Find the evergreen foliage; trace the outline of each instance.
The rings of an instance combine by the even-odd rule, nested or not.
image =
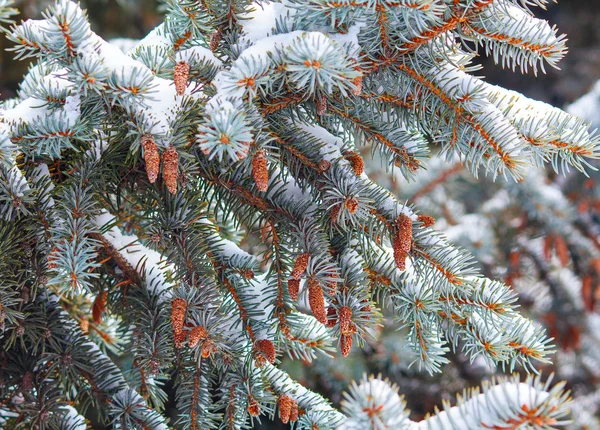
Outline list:
[[[566,51],[564,38],[527,8],[544,5],[544,0],[375,0],[371,1],[287,0],[281,3],[253,3],[247,0],[164,0],[165,21],[126,53],[93,33],[83,10],[71,1],[59,0],[38,20],[29,20],[7,30],[17,58],[36,58],[15,99],[4,102],[0,112],[0,273],[0,363],[0,420],[16,428],[85,428],[83,415],[92,410],[112,428],[251,428],[256,419],[276,417],[300,429],[357,428],[545,428],[564,425],[569,402],[560,385],[551,389],[534,378],[502,380],[462,399],[459,405],[419,423],[410,422],[395,388],[377,378],[352,385],[340,413],[326,399],[300,385],[277,366],[282,356],[311,361],[339,349],[343,357],[377,335],[385,310],[406,330],[405,344],[416,368],[439,373],[451,348],[509,371],[547,363],[554,348],[542,327],[517,312],[515,292],[505,284],[480,275],[469,252],[455,245],[431,226],[434,220],[368,178],[359,149],[364,146],[403,182],[419,181],[433,151],[444,158],[446,167],[460,160],[476,178],[480,173],[525,194],[529,189],[519,183],[527,171],[550,164],[557,172],[589,168],[588,159],[598,157],[599,140],[582,119],[485,82],[469,73],[476,71],[470,60],[482,49],[504,67],[534,72],[555,66]],[[0,0],[0,20],[7,22],[13,14],[9,0]],[[177,404],[178,416],[171,420],[163,412],[167,401]],[[531,211],[542,210],[531,194]],[[164,388],[167,383],[174,385],[170,399]]]

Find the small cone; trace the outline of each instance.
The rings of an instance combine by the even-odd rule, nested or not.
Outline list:
[[[263,192],[267,191],[269,179],[269,174],[267,162],[267,158],[263,150],[258,150],[254,155],[252,162],[252,175],[254,179],[256,186],[259,191]]]
[[[203,358],[207,358],[211,356],[217,352],[217,347],[213,341],[209,339],[208,339],[206,340],[205,340],[202,346],[201,355]]]
[[[177,94],[181,96],[185,93],[185,89],[187,88],[189,80],[190,70],[190,66],[184,61],[180,61],[175,65],[174,69],[174,73],[173,77]]]
[[[359,207],[359,203],[357,199],[354,197],[350,197],[345,200],[344,204],[346,209],[352,214],[356,213]]]
[[[288,279],[288,291],[292,299],[292,300],[297,301],[299,296],[300,280],[294,279]]]
[[[401,214],[396,223],[396,231],[393,240],[393,245],[394,257],[396,265],[400,270],[406,270],[405,261],[412,246],[412,221],[406,214]]]
[[[360,96],[360,95],[362,91],[363,83],[363,79],[362,75],[361,75],[352,79],[352,83],[354,86],[352,90],[352,93],[356,96]]]
[[[178,172],[179,156],[176,150],[172,145],[167,150],[163,155],[163,179],[168,189],[171,194],[175,194],[177,190]]]
[[[325,302],[322,288],[316,278],[312,277],[308,280],[309,300],[309,304],[315,318],[321,323],[325,325],[327,324],[327,312],[325,308]]]
[[[340,333],[343,335],[348,335],[352,333],[352,309],[346,306],[342,306],[339,311],[339,319]]]
[[[262,339],[257,341],[255,345],[256,349],[261,352],[264,357],[269,363],[274,364],[276,357],[276,352],[274,344],[270,340],[266,339]]]
[[[302,253],[304,254],[299,255],[294,265],[291,275],[293,279],[299,280],[302,276],[308,266],[309,259],[311,254],[306,253]]]
[[[154,183],[157,179],[160,167],[160,157],[157,146],[155,142],[154,138],[151,134],[147,133],[141,137],[141,142],[144,152],[144,156],[145,166],[149,182]]]
[[[250,396],[249,398],[247,410],[250,415],[254,417],[258,417],[260,415],[261,411],[260,406],[254,397]]]
[[[291,422],[295,422],[298,420],[299,410],[297,401],[293,400],[292,399],[292,403],[289,420]]]
[[[174,334],[177,335],[182,333],[184,324],[186,309],[187,311],[187,302],[182,298],[177,298],[172,301],[171,322],[173,329]]]
[[[342,335],[340,339],[340,346],[341,352],[343,357],[347,357],[349,354],[351,350],[353,342],[353,340],[352,336],[350,336]]]
[[[92,309],[92,318],[95,324],[100,324],[102,320],[102,314],[107,311],[107,301],[108,291],[101,291],[96,297],[93,304]]]
[[[322,95],[317,97],[316,103],[317,113],[319,116],[324,115],[327,110],[327,100],[325,96]]]
[[[285,395],[281,395],[278,400],[279,414],[281,421],[285,424],[289,423],[292,407],[292,400],[289,396]]]
[[[331,164],[328,160],[322,159],[323,160],[319,161],[318,166],[321,173],[327,172],[330,169],[331,165]]]
[[[418,221],[420,221],[423,225],[423,227],[430,227],[434,225],[436,221],[433,217],[425,215],[419,215],[418,217]]]
[[[220,42],[222,38],[222,33],[221,29],[218,29],[212,33],[210,39],[209,46],[210,50],[214,52],[217,49]]]
[[[196,346],[202,340],[204,340],[208,338],[208,334],[206,330],[203,326],[196,326],[190,331],[188,340],[188,344],[190,348],[192,348]]]
[[[364,161],[362,157],[357,153],[353,151],[350,151],[345,154],[345,157],[350,163],[354,173],[356,176],[360,176],[363,174],[364,170]]]

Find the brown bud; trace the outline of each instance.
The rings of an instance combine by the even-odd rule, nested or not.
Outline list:
[[[318,96],[316,101],[317,115],[321,116],[322,115],[327,111],[327,105],[328,103],[326,97],[323,95],[319,95],[321,96]]]
[[[323,324],[327,324],[327,312],[325,308],[325,302],[322,288],[317,279],[312,276],[308,281],[309,300],[309,304],[314,316],[319,322]]]
[[[145,166],[149,182],[154,183],[158,176],[160,165],[160,157],[157,146],[155,142],[154,138],[151,134],[147,133],[141,137],[141,142],[144,153]]]
[[[342,306],[339,311],[339,321],[340,331],[342,335],[348,335],[352,333],[352,309],[346,306]]]
[[[171,320],[172,325],[174,334],[177,335],[182,333],[184,324],[186,309],[187,311],[187,302],[182,298],[177,298],[172,301]]]
[[[327,160],[323,159],[319,161],[318,166],[319,169],[321,173],[327,172],[330,168],[331,167],[331,163]]]
[[[222,38],[222,33],[221,29],[218,29],[212,33],[210,37],[209,47],[212,52],[213,50],[213,52],[217,49],[220,42]]]
[[[568,247],[565,241],[562,236],[556,235],[554,242],[554,247],[557,255],[563,267],[568,265],[569,259],[570,260]]]
[[[331,218],[332,222],[337,222],[339,216],[341,205],[337,205],[333,207],[331,211]]]
[[[340,347],[342,354],[343,357],[347,357],[349,354],[351,350],[353,342],[353,340],[352,336],[350,336],[342,335],[340,339]]]
[[[208,334],[206,330],[203,326],[196,326],[190,331],[188,341],[189,347],[192,348],[196,346],[199,342],[208,338]]]
[[[352,93],[356,96],[360,96],[362,89],[363,83],[363,79],[362,75],[360,75],[352,79],[352,83],[354,86],[352,90]]]
[[[267,163],[267,158],[264,151],[261,149],[256,151],[252,160],[252,175],[254,179],[256,186],[259,191],[263,192],[267,191],[269,179],[269,173]]]
[[[262,354],[267,361],[272,364],[275,362],[276,356],[276,352],[274,344],[270,340],[266,339],[262,339],[257,341],[255,345],[256,350]]]
[[[102,320],[102,314],[107,311],[107,301],[108,291],[101,291],[96,297],[92,306],[92,318],[95,324],[100,324]]]
[[[302,253],[304,254],[299,255],[296,260],[291,274],[292,278],[299,280],[302,276],[308,266],[309,259],[311,254],[306,253]]]
[[[281,421],[285,424],[289,423],[291,413],[292,405],[292,400],[288,395],[282,394],[284,395],[279,396],[278,402],[279,410],[279,414]]]
[[[184,61],[180,61],[175,65],[174,69],[174,73],[173,77],[177,94],[180,96],[184,94],[188,84],[190,72],[190,66]]]
[[[364,161],[362,157],[357,153],[353,151],[350,151],[345,154],[345,157],[350,163],[354,173],[357,176],[361,176],[364,171]]]
[[[396,221],[396,229],[393,241],[394,258],[397,266],[400,270],[405,270],[405,260],[412,246],[412,221],[406,214],[401,214]]]
[[[258,403],[254,397],[250,395],[248,402],[247,410],[250,415],[254,417],[258,417],[260,415],[261,411],[259,403]]]
[[[288,279],[288,291],[292,299],[292,300],[297,301],[299,296],[300,280],[295,279],[291,278],[293,279]]]
[[[295,422],[298,420],[299,410],[297,401],[293,400],[292,401],[292,402],[289,420],[291,422]]]
[[[346,209],[352,214],[356,213],[359,207],[359,203],[357,199],[354,197],[349,197],[345,200],[344,204]]]
[[[178,172],[179,156],[176,150],[172,145],[163,153],[163,179],[168,189],[171,194],[175,194],[177,190]]]
[[[423,227],[429,227],[434,225],[436,221],[433,217],[425,215],[419,215],[417,219],[423,224]]]
[[[208,340],[205,340],[202,346],[201,355],[203,358],[207,358],[211,356],[217,352],[217,347],[215,343],[210,339],[206,339]]]

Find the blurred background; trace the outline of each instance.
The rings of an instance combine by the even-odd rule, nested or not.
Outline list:
[[[483,206],[495,197],[501,185],[482,178],[476,181],[459,167],[441,163],[431,167],[420,179],[435,185],[425,190],[424,184],[410,186],[390,181],[389,175],[370,165],[370,177],[388,186],[398,195],[439,220],[438,229],[448,232],[452,240],[472,250],[483,274],[510,283],[518,291],[523,312],[546,326],[560,350],[555,365],[543,366],[544,373],[556,372],[559,379],[565,379],[580,405],[581,418],[572,428],[591,429],[600,428],[598,413],[600,402],[600,339],[585,340],[585,332],[594,331],[587,320],[579,318],[577,305],[593,316],[598,314],[600,299],[600,264],[596,257],[600,250],[581,252],[579,244],[570,242],[565,233],[572,230],[561,224],[553,224],[525,207],[521,213],[519,206],[537,197],[526,193],[542,186],[554,187],[569,197],[565,203],[576,209],[577,217],[600,225],[600,193],[594,177],[590,179],[575,173],[562,180],[550,173],[542,175],[541,182],[525,184],[524,190],[512,194],[516,208],[507,206],[482,218]],[[407,401],[413,420],[421,419],[444,400],[453,400],[456,392],[475,385],[493,373],[480,362],[470,363],[461,353],[451,354],[451,362],[440,375],[431,376],[410,366],[412,358],[403,348],[402,332],[397,331],[390,314],[379,341],[368,343],[363,349],[355,348],[347,359],[320,358],[311,364],[284,360],[283,366],[305,386],[321,393],[338,405],[349,382],[360,378],[363,373],[381,373],[398,384]],[[568,35],[569,53],[560,64],[561,70],[548,69],[546,74],[535,76],[504,70],[489,58],[477,58],[483,69],[478,73],[490,82],[562,108],[589,92],[600,78],[600,0],[564,0],[548,5],[547,10],[534,9],[537,16],[546,19]],[[141,38],[162,21],[157,0],[85,0],[80,3],[87,9],[93,30],[104,38]],[[13,97],[28,66],[28,61],[15,62],[7,39],[0,38],[0,100]],[[38,18],[50,1],[17,0],[16,5],[21,12],[19,19]],[[256,429],[282,429],[288,427],[278,423],[257,424]],[[461,228],[471,229],[473,233],[465,237]],[[490,235],[477,236],[477,231],[489,230]],[[537,240],[544,251],[532,250]],[[590,238],[593,247],[598,243],[597,236]],[[595,121],[600,124],[600,110]],[[104,428],[95,422],[94,428]],[[528,239],[524,245],[520,241]]]

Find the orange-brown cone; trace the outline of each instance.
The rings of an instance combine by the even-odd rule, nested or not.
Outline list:
[[[340,346],[341,352],[343,357],[347,357],[349,354],[351,350],[353,342],[353,340],[352,336],[342,335],[340,339]]]
[[[292,407],[292,399],[284,394],[279,397],[278,401],[280,420],[285,424],[289,423]]]
[[[160,166],[160,157],[157,146],[155,142],[154,138],[151,134],[147,133],[141,137],[141,143],[143,148],[145,165],[146,170],[149,182],[154,183],[158,177]]]
[[[288,291],[292,299],[292,300],[297,301],[299,296],[300,282],[300,280],[294,279],[288,279]]]
[[[178,172],[179,156],[176,150],[172,145],[167,150],[163,155],[163,179],[168,189],[171,194],[175,194],[177,190]]]
[[[180,61],[175,65],[174,69],[174,73],[173,77],[177,94],[180,96],[184,94],[188,84],[190,72],[190,67],[185,61]]]
[[[311,254],[306,253],[302,253],[304,254],[299,255],[295,262],[291,275],[293,279],[299,280],[302,276],[308,266],[309,259]]]
[[[254,397],[250,396],[249,399],[247,409],[249,414],[254,417],[258,417],[259,416],[261,412],[259,403],[258,403]]]
[[[342,335],[348,335],[352,333],[352,309],[346,306],[342,306],[339,310],[339,319],[340,331]]]
[[[406,270],[405,262],[412,245],[412,221],[406,214],[401,214],[396,221],[396,231],[393,240],[393,245],[394,257],[396,265],[400,270]]]
[[[252,175],[254,179],[257,189],[262,192],[266,191],[268,187],[269,177],[269,173],[267,163],[267,158],[263,150],[258,150],[254,155],[252,162]]]
[[[266,339],[262,339],[257,341],[255,345],[257,350],[262,353],[262,354],[267,361],[272,364],[275,363],[276,356],[276,352],[274,344],[270,340]]]
[[[319,322],[323,324],[327,324],[327,312],[325,306],[325,302],[322,288],[318,281],[314,278],[310,278],[308,282],[309,298],[309,304],[314,316]]]
[[[291,422],[295,422],[298,420],[299,410],[297,401],[293,400],[292,399],[292,404],[291,408],[289,421]]]
[[[185,315],[187,308],[187,302],[182,298],[177,298],[172,301],[171,318],[171,322],[175,335],[182,333],[184,325]]]
[[[418,217],[418,221],[420,221],[423,225],[423,227],[429,227],[434,225],[436,221],[433,217],[425,215],[419,215]]]
[[[188,340],[188,344],[190,348],[192,348],[196,346],[201,341],[207,339],[208,335],[207,331],[206,330],[203,326],[196,326],[190,331]]]
[[[356,176],[361,176],[364,171],[364,161],[362,157],[357,153],[353,151],[350,151],[345,154],[345,158],[349,161],[354,172]]]
[[[96,297],[93,304],[92,309],[92,319],[96,324],[100,324],[102,320],[102,314],[107,311],[107,301],[108,291],[101,291]]]

